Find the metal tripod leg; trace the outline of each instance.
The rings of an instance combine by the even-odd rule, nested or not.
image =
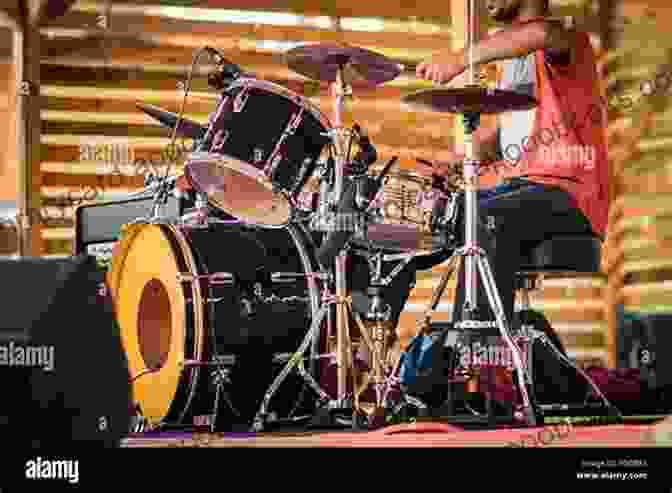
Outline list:
[[[538,341],[550,348],[557,359],[581,375],[589,385],[594,393],[602,400],[606,408],[615,412],[618,418],[622,418],[620,411],[614,406],[610,402],[590,376],[585,371],[575,364],[555,346],[545,334],[532,329],[531,334],[530,348],[532,348],[534,341]],[[531,358],[528,362],[528,367],[532,368],[532,361]],[[531,371],[530,369],[530,378],[532,378]]]
[[[510,350],[513,357],[514,367],[518,376],[517,382],[523,403],[523,410],[527,424],[532,427],[537,425],[537,414],[529,395],[528,388],[529,377],[523,364],[523,360],[520,349],[513,339],[509,332],[508,325],[502,303],[487,256],[480,248],[477,252],[471,251],[466,252],[465,255],[476,255],[476,264],[491,308],[495,317],[497,326],[503,339]]]
[[[219,412],[219,407],[221,399],[227,404],[236,417],[240,417],[240,414],[233,404],[228,393],[224,388],[228,384],[230,383],[227,369],[215,369],[214,372],[221,372],[214,377],[216,390],[214,403],[213,404],[212,419],[210,423],[210,432],[213,433],[216,431],[216,423]]]
[[[263,430],[268,412],[268,407],[272,398],[291,371],[297,367],[303,368],[303,373],[299,368],[299,372],[313,389],[315,389],[321,399],[329,401],[329,397],[327,393],[321,389],[312,376],[308,375],[302,365],[304,355],[312,341],[316,337],[316,333],[320,328],[323,319],[329,308],[329,304],[322,306],[300,346],[287,363],[285,367],[275,379],[265,394],[260,407],[253,421],[252,427],[252,431],[259,432]]]

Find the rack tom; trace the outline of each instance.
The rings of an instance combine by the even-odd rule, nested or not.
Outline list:
[[[243,78],[233,83],[224,93],[197,154],[192,155],[185,165],[186,173],[195,188],[206,194],[214,206],[248,224],[264,227],[281,228],[289,223],[300,192],[315,169],[323,149],[329,142],[328,132],[331,126],[327,118],[307,99],[278,85],[265,81]]]

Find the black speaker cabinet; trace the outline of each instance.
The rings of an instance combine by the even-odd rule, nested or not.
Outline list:
[[[23,446],[60,448],[67,444],[117,447],[129,431],[132,398],[128,366],[110,300],[99,288],[104,274],[99,270],[93,257],[82,255],[65,259],[32,258],[0,261],[0,367],[3,397],[0,401],[0,427],[4,439]]]
[[[632,368],[640,370],[643,390],[650,412],[662,411],[666,412],[672,410],[672,353],[672,314],[626,314],[621,311],[617,342],[618,357],[617,361],[619,368]]]

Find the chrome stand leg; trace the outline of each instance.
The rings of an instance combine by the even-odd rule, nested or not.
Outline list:
[[[510,350],[513,358],[514,367],[518,376],[517,382],[521,397],[526,421],[529,426],[537,426],[537,415],[530,397],[528,390],[528,385],[530,381],[528,374],[524,366],[521,351],[509,332],[509,324],[506,317],[500,295],[499,295],[489,262],[484,251],[480,250],[477,255],[476,260],[480,277],[487,295],[490,306],[495,316],[497,326],[500,332],[500,335]],[[474,255],[475,252],[468,252],[467,255]]]
[[[612,404],[610,402],[594,381],[585,371],[575,364],[555,346],[543,332],[532,330],[530,347],[532,347],[534,341],[539,341],[552,350],[557,359],[578,373],[583,377],[597,397],[601,399],[606,408],[613,412],[618,418],[622,418],[620,411]],[[532,361],[530,360],[529,364],[531,367]]]
[[[304,224],[288,224],[287,229],[296,246],[304,271],[308,273],[306,280],[310,302],[311,321],[317,318],[320,307],[320,298],[318,286],[316,279],[314,275],[315,269],[310,255],[308,246],[313,245],[310,233]],[[321,331],[318,330],[314,332],[310,353],[310,359],[309,372],[312,380],[312,375],[317,375],[319,360],[319,350],[321,338]],[[303,387],[300,394],[297,399],[289,417],[293,417],[294,413],[302,403],[307,389]],[[298,371],[305,371],[302,360]],[[308,382],[312,389],[314,384]],[[305,380],[307,378],[302,374]]]
[[[227,368],[220,368],[216,367],[213,371],[214,375],[212,376],[214,385],[216,390],[215,395],[215,399],[213,405],[213,410],[211,415],[210,430],[211,433],[215,433],[216,429],[216,424],[219,413],[220,403],[222,399],[228,405],[232,412],[236,417],[240,417],[240,414],[233,404],[227,391],[224,390],[225,386],[230,384],[229,371]]]
[[[348,408],[348,378],[352,366],[351,362],[352,356],[348,316],[346,282],[346,268],[347,252],[343,252],[336,258],[336,332],[337,385],[337,394],[336,399],[338,408]]]
[[[301,363],[304,357],[305,353],[315,336],[315,332],[319,331],[323,319],[330,305],[323,305],[318,314],[318,316],[313,319],[311,327],[300,346],[277,377],[275,379],[265,394],[260,407],[253,421],[252,427],[252,431],[257,432],[263,431],[268,413],[268,408],[272,398],[291,371]],[[320,399],[329,400],[329,396],[319,386],[310,375],[306,382],[319,393]],[[303,376],[309,375],[305,372]]]

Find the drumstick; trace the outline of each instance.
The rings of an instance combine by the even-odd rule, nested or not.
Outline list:
[[[422,62],[407,62],[405,63],[397,63],[397,68],[403,73],[410,75],[415,75],[417,72],[417,68]],[[466,79],[468,73],[465,71],[450,82],[442,85],[458,85],[456,84],[464,85],[467,81],[461,79]],[[484,67],[479,70],[477,75],[479,80],[482,81],[487,80],[487,75]]]
[[[397,65],[398,69],[402,72],[415,74],[418,66],[421,63],[415,62],[408,62],[406,63],[398,63]]]

